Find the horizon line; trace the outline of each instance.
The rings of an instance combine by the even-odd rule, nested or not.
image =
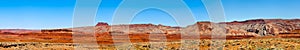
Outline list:
[[[258,19],[254,19],[240,20],[229,21],[221,22],[217,22],[218,23],[222,23],[235,22],[239,22],[251,20],[261,20],[259,19],[266,20],[300,20],[300,18],[286,19],[278,18],[266,19],[260,18],[256,18]],[[67,27],[63,27],[51,28],[0,28],[0,30],[7,29],[20,29],[33,30],[49,29],[61,29],[72,28],[76,28],[78,27],[68,26]],[[167,26],[176,27],[182,27],[180,26],[175,26],[163,24],[159,24],[149,23],[134,23],[137,24],[146,24],[159,25]],[[93,25],[91,26],[95,26],[99,23],[108,23],[106,24],[111,25],[111,23],[106,22],[102,22],[101,21],[97,22]],[[216,22],[207,21],[198,21],[194,23],[201,22],[209,22],[214,23]],[[128,23],[130,24],[114,24],[117,25],[132,25],[132,23]],[[90,26],[86,26],[84,27],[88,27]],[[192,23],[191,25],[193,25]]]

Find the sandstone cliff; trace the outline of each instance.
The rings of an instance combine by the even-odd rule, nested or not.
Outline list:
[[[112,32],[127,33],[131,34],[132,33],[156,33],[173,34],[181,34],[179,33],[188,34],[194,34],[196,33],[202,35],[208,35],[212,33],[212,30],[217,29],[225,29],[226,35],[238,36],[239,35],[244,35],[263,36],[274,36],[280,33],[286,33],[295,32],[300,33],[296,31],[300,29],[300,20],[298,19],[256,19],[254,20],[239,21],[227,22],[216,23],[208,22],[197,22],[196,24],[185,27],[175,27],[159,25],[147,24],[141,24],[123,25],[116,25],[108,26],[107,24],[101,23],[97,24],[96,28],[98,32]],[[216,25],[214,24],[220,25],[224,25],[224,27],[222,28],[218,28],[211,25]]]

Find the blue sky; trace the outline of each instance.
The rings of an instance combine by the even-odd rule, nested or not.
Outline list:
[[[65,28],[72,27],[72,19],[76,0],[1,0],[0,3],[0,29],[37,29],[58,28]],[[300,5],[300,0],[222,0],[222,2],[225,12],[226,17],[226,21],[232,21],[236,20],[240,21],[250,19],[266,18],[269,19],[278,18],[289,19],[300,18]],[[137,15],[132,22],[133,24],[147,23],[160,24],[173,26],[177,26],[175,21],[173,20],[171,16],[164,12],[159,10],[149,10],[142,12]],[[96,22],[104,22],[111,23],[112,16],[114,12],[114,11],[122,0],[102,0],[102,2],[99,7],[95,23],[96,25]],[[200,0],[184,0],[186,4],[187,4],[194,14],[195,17],[197,21],[209,21],[209,17],[207,15],[206,9]],[[175,6],[177,5],[172,5]]]

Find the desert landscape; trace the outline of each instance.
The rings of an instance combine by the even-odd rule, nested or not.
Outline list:
[[[84,47],[80,49],[87,50],[93,49],[108,50],[126,50],[130,49],[135,50],[192,50],[190,49],[197,50],[206,50],[210,49],[217,50],[295,50],[300,49],[300,19],[254,19],[250,20],[243,21],[223,22],[217,23],[201,21],[189,26],[183,27],[167,26],[163,25],[147,24],[134,24],[114,25],[110,25],[104,22],[100,22],[95,26],[78,27],[72,28],[50,29],[35,30],[23,29],[0,29],[0,49],[7,50],[52,50],[74,50],[80,45],[81,41],[84,42],[91,40],[86,38],[91,38],[95,37],[94,40],[100,46],[94,47]],[[127,38],[133,44],[128,44],[126,40],[121,38]],[[117,47],[118,46],[125,46],[131,46],[127,48]],[[219,43],[223,45],[218,46],[214,43]],[[187,42],[187,44],[182,44],[183,41]],[[221,37],[213,37],[217,35]],[[181,47],[186,46],[183,48]]]

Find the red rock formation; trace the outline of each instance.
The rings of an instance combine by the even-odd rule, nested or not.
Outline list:
[[[103,22],[97,22],[99,23],[95,26],[108,26],[108,24]]]
[[[234,39],[251,38],[259,36],[263,37],[264,36],[274,36],[292,38],[299,38],[300,36],[300,19],[258,19],[256,20],[248,20],[244,21],[226,22],[219,23],[205,22],[197,22],[196,24],[185,27],[174,27],[161,25],[147,24],[142,24],[120,25],[108,25],[107,23],[99,22],[96,26],[88,27],[81,27],[70,29],[62,29],[40,30],[30,30],[14,29],[0,30],[0,36],[6,36],[4,37],[0,37],[0,41],[13,41],[36,42],[72,42],[72,34],[75,32],[82,34],[96,33],[97,39],[99,43],[109,44],[113,43],[111,33],[129,34],[130,38],[132,38],[131,41],[136,42],[144,42],[149,40],[149,35],[165,35],[168,40],[177,40],[181,39],[181,35],[194,35],[189,37],[190,38],[198,38],[193,36],[197,35],[198,33],[201,39],[210,39],[212,34],[213,30],[218,31],[220,31],[225,30],[225,34],[227,39]],[[212,25],[219,25],[217,24],[224,25],[224,28],[220,27],[215,27]],[[84,37],[89,37],[91,36],[87,36],[81,35]],[[120,35],[118,36],[122,37],[125,35]]]

